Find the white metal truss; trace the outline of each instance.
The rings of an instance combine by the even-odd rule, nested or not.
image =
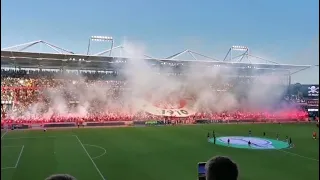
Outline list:
[[[249,57],[247,58],[254,58],[259,60],[267,64],[280,64],[280,63],[270,60],[257,56],[250,54],[246,55]]]
[[[155,58],[146,54],[144,55],[145,59],[151,60],[162,61],[160,62],[167,61],[181,61],[185,62],[196,61],[207,62],[228,63],[232,63],[249,64],[244,62],[246,59],[250,64],[265,65],[284,65],[258,56],[253,55],[249,52],[249,48],[242,46],[232,46],[227,53],[224,59],[221,61],[215,58],[210,57],[194,51],[187,49],[185,50],[163,59]],[[13,46],[1,49],[1,51],[11,51],[12,56],[8,57],[13,59],[16,58],[12,53],[17,52],[21,52],[35,45],[39,44],[43,44],[47,46],[59,54],[67,55],[74,55],[87,57],[92,56],[102,56],[107,53],[109,53],[109,57],[114,57],[111,52],[119,48],[121,56],[116,58],[127,58],[123,56],[122,57],[122,53],[127,52],[125,46],[121,45],[113,47],[113,45],[111,48],[95,54],[91,55],[76,54],[73,52],[57,46],[42,40],[37,40],[39,41],[34,41]],[[287,66],[291,66],[296,71],[291,71],[291,75],[307,69],[312,66],[289,65]],[[191,55],[191,60],[182,60],[176,59],[185,54]],[[241,51],[241,55],[234,56],[233,51]],[[317,67],[320,65],[313,65]]]
[[[119,49],[121,54],[124,53],[128,53],[128,50],[127,52],[125,46],[121,45],[118,46],[116,46],[112,48],[102,51],[92,55],[93,56],[101,56],[107,53],[109,53],[109,56],[112,57],[112,51],[117,50],[115,49]],[[151,56],[144,54],[143,56],[146,58],[153,59],[158,59]]]
[[[35,45],[39,44],[43,44],[50,48],[54,51],[58,53],[59,54],[74,54],[74,52],[70,51],[65,49],[52,44],[52,43],[47,42],[42,40],[37,40],[39,41],[34,41],[17,45],[1,49],[1,51],[14,51],[21,52]]]
[[[188,49],[185,50],[180,52],[179,52],[170,56],[164,59],[169,60],[177,60],[175,59],[182,55],[187,54],[189,54],[193,59],[194,60],[199,61],[197,60],[201,60],[200,61],[204,59],[200,59],[196,58],[196,56],[199,56],[205,58],[207,60],[216,61],[220,61],[216,59],[202,54]]]
[[[234,46],[230,47],[228,51],[223,60],[224,61],[228,61],[229,59],[229,62],[241,62],[245,59],[251,63],[251,62],[248,56],[249,54],[249,48],[244,46]],[[239,54],[241,55],[233,56],[234,55],[234,51],[239,52],[239,51],[244,53]]]
[[[261,63],[272,64],[276,64],[274,65],[280,64],[280,63],[270,60],[257,56],[253,55],[250,53],[249,52],[249,48],[242,46],[232,46],[228,51],[223,60],[224,62],[228,61],[229,62],[244,62],[244,60],[245,60],[249,61],[246,63]],[[240,55],[234,56],[234,51],[244,51]],[[258,60],[260,62],[254,62]]]

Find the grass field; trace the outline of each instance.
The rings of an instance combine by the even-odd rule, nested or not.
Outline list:
[[[114,128],[88,129],[68,129],[41,131],[11,131],[1,135],[1,180],[43,180],[49,175],[57,173],[66,173],[71,174],[79,180],[160,180],[197,180],[197,162],[206,161],[214,155],[223,155],[231,157],[238,165],[240,170],[240,180],[272,180],[276,179],[301,180],[315,180],[319,178],[319,142],[311,138],[312,132],[318,130],[315,125],[278,125],[274,124],[252,125],[212,125],[152,127]],[[254,136],[261,136],[264,130],[269,138],[275,138],[277,131],[282,139],[287,135],[292,137],[295,147],[291,149],[275,150],[261,150],[239,149],[215,145],[207,142],[206,135],[214,129],[218,136],[246,136],[250,128]]]

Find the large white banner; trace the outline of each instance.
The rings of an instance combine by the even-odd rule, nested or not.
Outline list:
[[[159,116],[178,117],[187,117],[192,115],[196,113],[188,106],[188,102],[177,105],[168,105],[158,106],[145,100],[140,100],[141,108],[143,110],[151,114]]]

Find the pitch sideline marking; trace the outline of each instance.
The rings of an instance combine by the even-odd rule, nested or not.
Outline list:
[[[3,138],[8,132],[8,129],[1,137],[2,140]]]
[[[319,159],[311,158],[312,157],[303,156],[299,154],[293,153],[292,152],[279,149],[275,149],[275,150],[285,153],[290,154],[290,155],[298,157],[303,158],[310,160],[316,161],[319,162]],[[226,136],[221,134],[219,134],[221,133],[215,133],[221,136]]]
[[[24,145],[23,145],[19,154],[18,159],[15,165],[15,167],[16,169],[18,165],[22,154],[24,149]]]
[[[5,146],[0,148],[6,148],[4,147],[10,148],[17,147],[21,147],[21,148],[18,158],[14,167],[7,167],[1,168],[1,170],[8,169],[16,169],[17,168],[20,161],[20,159],[22,155],[24,149],[24,145],[21,146],[23,147],[19,146]]]
[[[1,148],[10,148],[23,147],[20,145],[16,145],[18,146],[1,146]]]
[[[90,146],[98,148],[103,150],[104,151],[101,155],[94,157],[92,157],[92,159],[96,159],[106,154],[106,149],[100,146],[88,144],[82,144],[86,146]]]
[[[12,140],[27,139],[37,139],[52,138],[67,137],[72,137],[75,135],[67,135],[63,136],[37,136],[31,137],[33,136],[27,137],[20,137],[6,138],[1,139],[3,140]]]
[[[312,158],[305,156],[300,155],[295,153],[292,153],[292,152],[279,149],[275,149],[277,150],[284,153],[291,154],[293,156],[299,157],[311,160],[319,162],[319,159]]]
[[[87,155],[96,169],[99,174],[103,180],[106,180],[97,166],[94,161],[91,157],[90,155],[84,146],[84,145],[78,137],[77,135],[74,135],[77,139],[80,144]]]

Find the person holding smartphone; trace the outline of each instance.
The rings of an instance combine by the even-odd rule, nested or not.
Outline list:
[[[206,176],[205,180],[237,180],[238,178],[238,173],[239,175],[237,164],[234,162],[228,157],[221,156],[217,156],[215,157],[214,157],[207,162],[205,166],[205,176]],[[200,173],[199,180],[204,180],[202,176],[203,174]],[[203,166],[203,164],[200,164],[199,162],[199,164]]]

